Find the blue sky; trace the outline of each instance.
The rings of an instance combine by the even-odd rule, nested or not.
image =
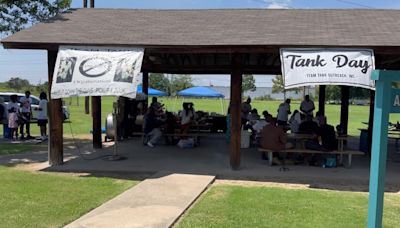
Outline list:
[[[96,8],[135,8],[158,9],[202,9],[225,8],[306,8],[373,8],[400,9],[400,1],[392,0],[111,0],[95,0],[95,4]],[[11,77],[20,77],[26,79],[35,84],[42,82],[47,81],[47,59],[45,51],[17,50],[6,50],[0,47],[0,82],[6,81]],[[229,85],[229,76],[201,75],[203,76],[194,76],[195,83],[199,85]],[[270,86],[273,76],[268,77],[262,76],[256,76],[256,82],[257,86]],[[82,7],[82,0],[72,0],[72,8],[78,8]]]

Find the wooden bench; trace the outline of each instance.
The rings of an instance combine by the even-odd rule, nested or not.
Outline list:
[[[269,153],[268,154],[269,165],[272,165],[273,153],[298,153],[317,154],[337,154],[341,155],[340,158],[340,162],[342,165],[343,159],[343,155],[348,155],[348,167],[351,167],[352,159],[352,155],[364,155],[365,153],[360,151],[350,150],[336,151],[338,150],[332,151],[323,151],[304,149],[288,149],[280,151],[275,151],[267,149],[259,148],[258,147],[258,151]]]

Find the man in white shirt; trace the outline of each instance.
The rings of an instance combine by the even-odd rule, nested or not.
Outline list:
[[[30,121],[32,112],[31,108],[32,100],[30,96],[30,91],[26,91],[25,94],[25,96],[20,98],[21,109],[21,113],[23,120],[21,123],[20,129],[21,139],[24,139],[24,124],[26,127],[26,131],[27,135],[26,139],[33,139],[33,138],[30,134]]]
[[[313,110],[315,110],[314,102],[311,99],[310,101],[309,95],[306,95],[304,100],[301,102],[300,109],[305,115],[308,115],[313,116]]]
[[[291,99],[286,99],[285,102],[284,102],[279,105],[277,118],[277,122],[278,126],[283,126],[287,125],[288,117],[288,116],[291,112],[290,109],[290,105]]]
[[[47,125],[48,121],[47,114],[47,107],[48,103],[47,99],[47,95],[45,92],[41,92],[40,96],[39,107],[34,110],[38,110],[38,117],[37,115],[38,121],[38,125],[40,128],[40,132],[41,136],[40,138],[42,141],[47,140]]]

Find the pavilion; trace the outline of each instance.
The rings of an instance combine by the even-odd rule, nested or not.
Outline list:
[[[376,69],[399,70],[400,64],[400,10],[350,10],[328,9],[324,10],[270,9],[230,9],[208,10],[139,10],[105,9],[73,9],[52,19],[17,33],[1,41],[5,48],[32,49],[43,49],[48,51],[48,68],[50,89],[58,48],[62,45],[74,46],[141,47],[146,48],[142,66],[143,80],[143,92],[148,93],[148,73],[205,74],[231,74],[231,129],[230,162],[232,169],[238,169],[240,165],[240,108],[242,100],[242,74],[281,74],[279,48],[368,48],[374,51]],[[59,165],[63,163],[63,131],[61,105],[61,99],[55,99],[50,101],[50,130],[49,161],[51,165]],[[93,123],[93,147],[101,147],[101,97],[92,97]],[[348,117],[349,86],[342,86],[341,124],[347,127]],[[325,86],[320,86],[319,103],[319,110],[324,113]],[[372,122],[374,93],[372,91],[369,124],[369,129],[372,130]]]

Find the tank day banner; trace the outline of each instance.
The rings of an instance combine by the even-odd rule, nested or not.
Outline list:
[[[138,76],[140,72],[144,53],[144,48],[93,47],[61,46],[59,50],[54,71],[51,92],[51,98],[54,99],[75,96],[122,96],[130,98],[135,98],[138,81]]]
[[[374,57],[373,50],[367,49],[331,49],[305,48],[301,49],[291,48],[282,48],[280,52],[285,89],[287,89],[304,86],[327,85],[345,85],[370,89],[375,89],[374,81],[370,79],[371,73],[375,68]]]

